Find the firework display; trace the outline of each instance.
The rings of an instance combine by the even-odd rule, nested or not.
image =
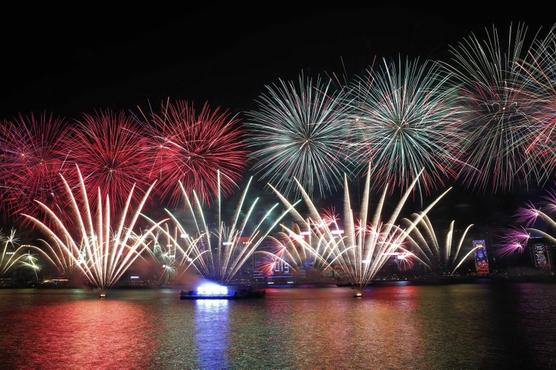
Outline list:
[[[2,189],[2,202],[1,206],[8,214],[18,216],[23,212],[33,213],[36,209],[34,201],[36,199],[53,206],[56,202],[56,195],[61,187],[58,174],[63,169],[66,158],[65,146],[67,138],[66,123],[63,119],[47,114],[33,115],[25,116],[21,115],[11,120],[0,123],[0,185]]]
[[[264,179],[272,183],[286,194],[296,189],[293,178],[297,178],[310,195],[314,192],[322,196],[334,191],[341,182],[342,175],[351,171],[351,163],[355,147],[354,136],[347,114],[348,101],[345,93],[332,91],[331,83],[318,79],[314,80],[301,75],[297,83],[281,80],[276,84],[265,87],[267,91],[257,98],[258,110],[249,112],[247,126],[250,131],[249,141],[254,150],[252,154],[254,161],[253,169]]]
[[[428,216],[424,216],[408,239],[411,245],[417,259],[432,271],[438,274],[445,274],[452,275],[461,267],[463,263],[473,256],[476,248],[466,251],[462,251],[466,236],[473,225],[468,225],[461,235],[459,241],[454,243],[456,239],[454,227],[456,221],[451,221],[447,232],[445,238],[439,239],[433,225]],[[420,214],[414,214],[412,218],[418,218]],[[407,219],[405,221],[412,225],[411,221]]]
[[[132,208],[131,203],[134,196],[135,186],[131,188],[125,204],[115,212],[120,218],[113,218],[112,214],[110,196],[101,194],[101,187],[97,188],[96,204],[90,204],[83,176],[76,166],[77,177],[79,181],[78,189],[72,189],[65,177],[61,177],[71,208],[64,211],[72,214],[72,218],[61,216],[42,202],[36,201],[52,221],[52,227],[31,215],[23,215],[38,226],[56,246],[52,255],[47,255],[48,261],[55,265],[60,264],[60,254],[65,255],[65,259],[78,268],[91,285],[103,290],[111,287],[141,255],[147,245],[145,241],[148,236],[159,224],[155,224],[143,234],[136,234],[134,230],[142,209],[154,184],[147,189],[136,208]],[[60,266],[59,270],[63,270],[66,266]],[[78,201],[80,197],[82,206]]]
[[[246,165],[246,153],[242,143],[243,132],[239,126],[239,120],[228,112],[219,108],[213,109],[206,103],[200,110],[196,110],[193,104],[182,100],[173,102],[169,100],[161,105],[160,111],[149,115],[149,146],[151,161],[146,161],[150,167],[147,172],[158,181],[158,192],[168,205],[176,206],[181,197],[181,188],[176,184],[181,183],[190,196],[194,189],[203,201],[208,202],[217,192],[217,183],[216,174],[218,170],[222,175],[220,187],[226,195],[234,190],[235,183],[241,179]]]
[[[278,79],[260,94],[242,122],[241,115],[207,104],[198,107],[191,101],[167,98],[159,107],[116,112],[107,110],[81,114],[78,119],[66,119],[47,114],[20,114],[0,121],[0,211],[7,227],[31,226],[36,245],[19,245],[12,236],[3,240],[0,273],[7,274],[17,266],[37,271],[39,258],[47,261],[63,276],[82,274],[91,285],[107,290],[139,259],[150,257],[160,270],[161,282],[172,282],[189,270],[225,284],[241,278],[244,267],[259,264],[268,276],[278,262],[292,270],[314,269],[328,272],[362,289],[386,266],[396,265],[404,273],[421,264],[437,275],[454,275],[479,250],[464,241],[468,237],[484,238],[490,245],[501,245],[498,255],[507,257],[531,249],[532,237],[540,252],[543,247],[550,267],[550,246],[556,243],[556,196],[552,192],[544,205],[530,204],[519,210],[519,225],[511,227],[504,236],[493,241],[480,234],[484,228],[467,226],[457,239],[454,220],[442,230],[426,215],[445,193],[423,208],[427,198],[452,185],[464,185],[464,191],[489,194],[537,191],[556,180],[556,28],[531,34],[523,24],[499,31],[495,27],[466,37],[450,48],[450,60],[385,59],[345,83],[301,74],[297,80]],[[354,216],[348,182],[353,180],[355,187],[363,188],[358,216]],[[419,200],[421,212],[399,221],[404,204]],[[277,197],[288,209],[278,214],[278,204],[263,202],[263,196]],[[227,207],[223,198],[240,196],[236,207]],[[382,194],[371,215],[371,193]],[[340,201],[343,186],[343,214],[336,214],[334,208]],[[393,211],[387,215],[388,203],[398,201]],[[262,192],[251,199],[250,188]],[[486,248],[481,257],[488,263]],[[294,200],[304,200],[299,209]]]
[[[414,219],[406,229],[397,225],[399,214],[417,182],[420,174],[415,178],[400,200],[390,216],[384,217],[384,202],[389,189],[385,188],[380,199],[377,204],[373,215],[370,215],[370,171],[367,172],[358,219],[354,217],[348,185],[347,178],[344,178],[344,216],[343,229],[338,228],[336,224],[331,227],[323,220],[314,203],[298,181],[299,188],[310,214],[309,222],[305,220],[288,200],[277,189],[272,188],[277,195],[288,207],[292,208],[292,214],[299,223],[318,241],[316,247],[286,226],[281,225],[294,239],[291,244],[301,243],[302,248],[319,260],[323,260],[325,264],[325,269],[333,268],[352,285],[361,289],[367,285],[392,256],[410,253],[403,245],[410,234],[427,214],[449,190],[440,195]]]
[[[522,73],[526,76],[527,88],[537,100],[537,110],[530,116],[531,122],[526,151],[532,162],[540,164],[542,170],[536,172],[539,182],[548,181],[556,168],[556,152],[553,143],[556,138],[556,35],[553,27],[544,38],[538,38],[535,47],[525,60],[520,63]]]
[[[318,225],[308,217],[301,226],[297,224],[290,228],[282,225],[283,231],[281,231],[275,236],[270,237],[273,247],[272,253],[275,258],[269,258],[269,267],[278,262],[282,262],[295,269],[313,268],[325,270],[329,267],[329,261],[335,258],[337,240],[326,238],[327,234],[321,233],[314,233],[313,229],[321,229],[328,227],[331,233],[341,238],[344,232],[338,223],[330,224],[325,224],[325,220],[321,218],[322,224]]]
[[[180,277],[192,264],[193,260],[190,255],[202,236],[198,236],[196,239],[192,239],[189,234],[182,230],[178,226],[174,226],[171,231],[168,222],[151,232],[150,238],[152,242],[147,250],[149,254],[161,270],[160,279],[161,282],[167,283]],[[182,248],[182,245],[186,246],[186,250]]]
[[[459,97],[456,93],[456,87],[449,84],[449,74],[443,73],[438,63],[404,60],[399,59],[396,63],[388,63],[385,59],[379,71],[370,70],[355,82],[352,88],[357,97],[353,104],[352,118],[360,130],[361,144],[358,149],[358,156],[362,164],[372,163],[371,174],[376,188],[381,189],[389,185],[391,192],[398,188],[405,190],[422,170],[417,189],[428,194],[456,175],[459,164],[459,149],[462,145],[464,136],[461,127],[461,112],[458,106]]]
[[[255,214],[259,213],[257,207],[260,198],[256,198],[249,204],[245,204],[251,182],[251,178],[243,191],[232,217],[226,221],[222,214],[222,204],[220,179],[222,175],[217,171],[217,203],[212,217],[204,211],[202,202],[195,191],[190,196],[184,186],[180,184],[190,222],[189,224],[182,222],[171,212],[167,211],[174,225],[179,232],[174,234],[169,233],[165,228],[158,228],[170,240],[172,244],[178,247],[183,259],[187,260],[202,276],[208,279],[223,283],[229,283],[234,279],[242,267],[256,251],[259,246],[282,219],[288,214],[289,210],[277,214],[278,202],[270,207],[257,220]]]
[[[501,239],[501,243],[498,250],[498,254],[503,256],[510,255],[516,253],[522,253],[527,245],[530,235],[524,227],[519,228],[513,227],[507,229]]]
[[[535,245],[543,246],[539,249],[545,248],[544,243],[551,245],[556,245],[556,197],[554,191],[548,191],[543,201],[536,205],[532,202],[528,202],[526,206],[521,208],[517,211],[516,218],[519,224],[508,228],[503,235],[498,249],[498,253],[503,256],[514,254],[522,254],[528,247],[534,249]]]
[[[0,277],[6,275],[11,270],[17,267],[29,268],[36,273],[40,268],[37,263],[38,261],[35,255],[31,254],[31,251],[38,252],[43,252],[34,246],[27,244],[21,244],[15,229],[11,229],[9,235],[4,235],[0,230]]]
[[[537,95],[534,90],[528,88],[528,79],[521,66],[528,55],[535,54],[535,45],[527,41],[527,28],[523,26],[509,27],[507,34],[501,33],[494,27],[483,36],[472,35],[459,42],[457,46],[451,47],[452,61],[446,64],[448,70],[453,73],[460,89],[466,134],[463,156],[465,163],[460,173],[461,180],[469,187],[493,192],[511,189],[517,183],[528,184],[531,180],[539,177],[538,157],[531,155],[529,151],[529,140],[535,124],[534,116],[541,108]]]
[[[544,207],[531,208],[532,213],[536,215],[535,221],[541,220],[547,228],[543,229],[540,228],[533,223],[528,227],[526,229],[530,234],[534,234],[541,237],[546,239],[550,244],[556,245],[556,220],[555,218],[556,212],[554,212],[556,205],[550,199]]]
[[[72,130],[68,145],[68,160],[72,163],[78,164],[84,177],[91,203],[96,203],[97,188],[100,189],[100,194],[108,196],[112,204],[112,209],[120,209],[125,203],[126,199],[132,188],[136,187],[134,201],[138,200],[142,191],[146,190],[148,178],[146,175],[150,168],[146,148],[147,140],[135,125],[131,118],[122,112],[116,113],[108,111],[94,113],[93,115],[86,114]],[[78,187],[80,181],[72,165],[65,175],[71,186]]]

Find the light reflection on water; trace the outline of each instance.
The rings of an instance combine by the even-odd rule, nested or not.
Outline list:
[[[195,307],[195,336],[197,348],[197,359],[199,367],[204,369],[225,368],[229,368],[227,357],[229,327],[228,320],[228,307],[229,301],[225,299],[207,299],[194,301]]]
[[[76,290],[35,291],[25,290],[0,290],[0,367],[13,368],[348,368],[418,368],[427,369],[523,367],[530,368],[554,367],[553,353],[556,346],[556,286],[548,284],[518,284],[496,285],[475,285],[429,286],[396,286],[371,288],[363,299],[353,299],[350,289],[268,289],[266,298],[258,300],[232,301],[220,300],[180,301],[176,291],[113,291],[106,300],[98,300],[94,293]]]

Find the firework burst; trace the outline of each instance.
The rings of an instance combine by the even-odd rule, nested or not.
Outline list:
[[[101,189],[97,188],[96,204],[89,202],[90,197],[79,168],[76,166],[78,182],[78,189],[72,189],[64,177],[61,177],[70,206],[64,213],[72,213],[71,217],[59,214],[43,203],[37,202],[49,218],[52,226],[30,215],[24,215],[49,237],[54,245],[53,249],[46,249],[44,253],[51,264],[60,265],[60,252],[82,273],[90,284],[100,289],[107,289],[114,285],[125,272],[140,256],[143,251],[148,247],[145,240],[159,224],[158,223],[141,235],[133,231],[145,203],[155,183],[148,188],[135,209],[130,205],[134,197],[135,185],[131,188],[124,205],[113,212],[109,194],[103,196]],[[118,213],[120,218],[112,218],[113,213]],[[63,270],[65,266],[60,266],[58,270]]]
[[[298,271],[303,269],[312,268],[319,270],[326,270],[330,267],[329,262],[334,259],[337,246],[337,239],[327,239],[329,235],[322,231],[328,229],[333,234],[340,238],[344,232],[337,223],[333,225],[329,225],[325,219],[320,219],[321,224],[316,224],[310,218],[300,225],[295,223],[292,227],[281,226],[283,230],[279,232],[276,236],[269,236],[273,246],[272,254],[269,258],[273,264],[283,262],[293,269]]]
[[[147,140],[135,125],[132,119],[122,112],[118,113],[103,111],[92,115],[84,114],[82,119],[76,127],[72,129],[71,135],[67,141],[66,146],[70,148],[68,158],[71,162],[77,164],[84,176],[91,204],[95,204],[98,189],[109,197],[112,204],[112,209],[121,209],[125,202],[128,195],[134,187],[135,202],[139,199],[140,195],[148,186],[148,172],[150,168],[150,161],[146,150]],[[79,186],[80,180],[75,171],[68,171],[65,175],[71,185],[75,187]]]
[[[510,255],[516,253],[522,253],[527,245],[529,240],[530,236],[526,228],[520,227],[522,228],[509,228],[504,234],[502,238],[502,242],[498,251],[501,256],[505,256]]]
[[[193,247],[199,242],[200,236],[196,239],[191,238],[190,235],[175,226],[171,229],[166,222],[150,234],[150,238],[152,242],[147,250],[151,257],[161,267],[161,276],[160,280],[165,283],[178,278],[190,267],[193,262],[191,256]],[[186,245],[186,249],[182,249],[182,245]]]
[[[222,283],[229,283],[235,278],[242,267],[257,250],[261,244],[275,227],[288,214],[289,209],[279,214],[274,214],[278,204],[274,205],[262,213],[262,217],[256,220],[254,214],[259,213],[257,209],[259,198],[255,198],[248,206],[246,202],[247,196],[252,179],[250,179],[242,194],[231,219],[227,221],[222,216],[222,203],[220,182],[221,174],[217,171],[217,197],[216,214],[209,218],[210,214],[205,212],[196,190],[190,195],[183,185],[180,186],[185,201],[189,224],[180,222],[174,214],[166,210],[178,232],[175,236],[163,228],[158,228],[180,251],[188,263],[187,267],[192,266],[205,278]],[[177,234],[187,236],[184,238],[175,238]],[[260,252],[269,256],[270,252]]]
[[[236,182],[240,180],[246,165],[246,151],[242,142],[243,132],[239,126],[239,120],[220,108],[212,109],[206,103],[199,112],[193,104],[183,100],[169,101],[163,103],[159,112],[148,115],[143,114],[144,118],[150,122],[149,127],[151,142],[149,146],[153,159],[149,174],[158,180],[158,194],[172,206],[177,205],[181,197],[181,188],[176,184],[181,183],[190,196],[194,189],[203,201],[208,202],[217,192],[217,170],[222,174],[220,187],[226,195],[232,192]]]
[[[353,107],[353,119],[360,132],[361,144],[358,151],[360,163],[372,163],[371,174],[376,188],[384,188],[387,184],[392,192],[398,187],[403,192],[422,171],[417,188],[418,192],[427,194],[444,184],[446,180],[454,177],[459,166],[459,150],[463,137],[460,127],[461,115],[457,105],[458,99],[455,88],[449,85],[448,74],[442,73],[438,63],[413,61],[399,59],[397,63],[384,63],[378,71],[369,70],[365,76],[357,80],[352,89],[356,97]]]
[[[545,200],[544,204],[547,210],[550,212],[556,213],[556,191],[552,190],[548,190],[544,200]]]
[[[527,78],[527,87],[536,94],[539,104],[539,108],[532,116],[532,123],[527,142],[527,153],[532,157],[532,161],[541,165],[543,170],[538,172],[538,181],[542,183],[551,178],[556,167],[556,149],[553,144],[556,138],[556,28],[553,27],[544,38],[538,40],[535,46],[529,53],[528,58],[521,63],[522,70]]]
[[[361,289],[368,284],[392,256],[408,256],[412,253],[403,247],[404,242],[425,216],[449,190],[445,192],[424,209],[406,228],[402,228],[396,224],[400,213],[406,201],[411,194],[420,176],[415,178],[401,198],[391,215],[383,220],[383,209],[388,189],[384,190],[373,215],[369,218],[370,202],[370,171],[367,171],[365,185],[361,203],[359,218],[355,219],[351,205],[351,199],[346,178],[344,178],[344,216],[343,230],[336,226],[328,227],[327,223],[322,220],[321,216],[310,197],[298,181],[298,185],[310,215],[309,222],[302,217],[284,195],[273,187],[274,191],[284,204],[292,208],[292,214],[304,229],[309,231],[316,243],[317,247],[300,236],[296,236],[295,231],[281,224],[283,229],[294,237],[294,242],[299,244],[310,255],[324,263],[325,269],[333,269],[353,285]]]
[[[21,248],[16,245],[17,241],[15,237],[15,230],[12,229],[9,235],[7,236],[0,234],[0,243],[2,244],[2,248],[0,258],[0,276],[3,276],[7,273],[18,263],[24,258],[24,254],[21,252]]]
[[[318,193],[321,197],[336,189],[341,182],[342,175],[351,171],[350,166],[354,143],[346,112],[347,103],[345,91],[332,92],[331,82],[323,82],[320,78],[315,81],[302,75],[297,84],[281,80],[277,83],[266,87],[267,91],[257,98],[258,110],[249,112],[247,126],[250,132],[249,144],[254,148],[253,157],[255,161],[254,170],[286,194],[297,188],[292,179],[297,178],[309,194]]]
[[[555,192],[549,190],[543,200],[538,206],[532,202],[528,202],[525,207],[520,207],[516,214],[516,219],[521,225],[517,227],[512,227],[508,229],[502,239],[500,254],[505,255],[513,253],[522,253],[528,244],[531,238],[541,238],[552,244],[556,244],[556,199]]]
[[[545,208],[539,207],[535,208],[535,207],[530,206],[526,208],[529,212],[529,217],[526,221],[526,230],[528,235],[532,235],[539,236],[545,239],[551,243],[556,244],[556,220],[554,216],[554,208],[551,207],[549,202],[549,206]],[[546,228],[545,230],[541,230],[537,225],[538,220],[542,221]]]
[[[36,210],[35,198],[46,204],[53,205],[57,202],[55,195],[61,186],[58,175],[63,168],[66,155],[64,151],[67,137],[66,123],[63,119],[47,114],[37,115],[31,114],[27,116],[21,115],[10,121],[3,122],[0,127],[0,181],[2,188],[3,198],[2,207],[11,215],[19,215],[24,212],[30,213]]]
[[[455,234],[455,221],[451,222],[445,237],[443,240],[438,238],[436,231],[428,216],[424,216],[413,231],[408,241],[413,248],[415,255],[419,261],[432,271],[438,274],[442,274],[453,275],[462,265],[466,261],[470,258],[477,247],[466,251],[462,250],[462,246],[469,231],[473,226],[472,224],[467,226],[461,235],[459,241],[455,243],[456,239]],[[410,226],[414,221],[405,219]],[[418,218],[420,214],[414,214],[412,218]],[[464,247],[464,250],[469,249]]]
[[[520,64],[533,49],[526,41],[527,31],[523,25],[515,28],[511,27],[505,39],[494,26],[491,31],[486,30],[486,39],[481,39],[474,35],[464,39],[455,47],[451,48],[452,62],[445,67],[454,74],[462,96],[462,109],[465,115],[464,126],[466,133],[466,140],[463,148],[466,164],[458,175],[468,187],[496,192],[509,190],[518,182],[528,184],[534,176],[538,177],[538,165],[528,152],[528,143],[533,125],[533,115],[540,109],[538,97],[527,86],[526,79]]]
[[[0,230],[0,276],[4,276],[11,270],[16,267],[22,267],[32,269],[35,273],[40,269],[37,263],[37,259],[31,252],[31,250],[41,252],[37,247],[27,244],[21,244],[19,239],[16,235],[17,233],[15,229],[11,229],[9,235],[4,235]]]

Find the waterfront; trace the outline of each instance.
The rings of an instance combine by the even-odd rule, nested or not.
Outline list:
[[[237,301],[180,301],[175,290],[113,290],[107,300],[99,300],[91,290],[0,290],[0,363],[7,368],[350,368],[496,368],[511,367],[544,368],[556,366],[553,356],[556,345],[556,286],[552,284],[519,283],[515,284],[465,284],[438,286],[395,285],[371,288],[363,299],[353,299],[351,289],[269,289],[265,299]]]

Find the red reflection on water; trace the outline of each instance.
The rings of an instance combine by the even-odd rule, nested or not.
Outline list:
[[[26,308],[13,313],[11,322],[2,325],[10,336],[2,336],[0,343],[5,359],[2,359],[3,366],[11,367],[10,362],[22,368],[116,368],[147,368],[156,349],[149,335],[153,330],[153,323],[150,316],[138,306],[131,303],[107,300],[82,300]]]
[[[287,328],[280,340],[288,344],[285,348],[290,351],[281,355],[291,361],[288,365],[297,368],[336,368],[340,365],[346,368],[409,368],[414,361],[423,361],[421,337],[414,319],[416,304],[419,292],[417,287],[403,284],[391,286],[370,287],[364,290],[363,298],[353,298],[353,289],[316,289],[310,290],[294,289],[287,291],[268,290],[266,304],[279,307],[284,320],[280,325]],[[243,336],[236,334],[237,339]]]

